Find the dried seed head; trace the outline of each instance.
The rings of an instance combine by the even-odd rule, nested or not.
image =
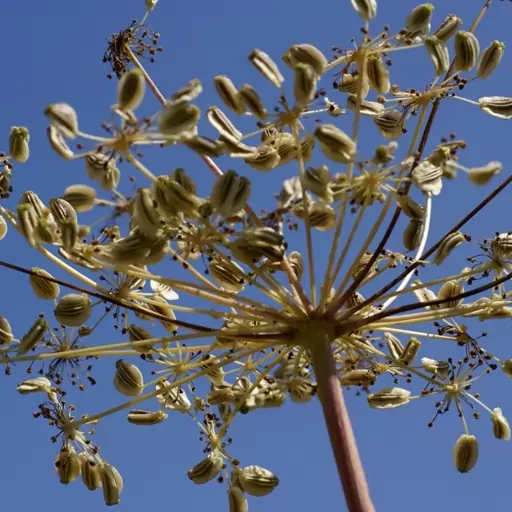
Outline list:
[[[447,235],[444,239],[443,239],[436,252],[434,259],[434,263],[437,265],[441,265],[448,256],[455,248],[461,244],[466,240],[463,234],[459,231]]]
[[[389,72],[379,56],[370,56],[366,63],[368,80],[370,87],[380,94],[387,94],[391,87]]]
[[[45,377],[38,377],[33,379],[25,380],[19,383],[16,389],[22,395],[35,393],[40,392],[47,392],[51,387],[51,382]]]
[[[118,391],[124,395],[134,397],[138,396],[142,393],[144,382],[142,373],[134,364],[127,363],[122,360],[118,360],[116,363],[116,370],[113,381],[116,389]]]
[[[223,460],[221,456],[215,452],[213,452],[187,472],[187,474],[190,480],[197,484],[204,484],[216,478],[223,466]]]
[[[410,218],[419,220],[425,218],[425,211],[424,207],[415,202],[409,195],[398,194],[397,197],[397,202],[404,214]]]
[[[98,489],[102,487],[101,466],[96,462],[92,456],[82,453],[80,455],[81,473],[82,481],[88,490],[92,491]]]
[[[54,314],[58,322],[62,325],[69,327],[78,327],[85,323],[89,318],[92,312],[92,304],[90,298],[85,294],[67,294],[60,299],[54,310]]]
[[[400,357],[400,361],[405,365],[409,365],[413,362],[417,355],[421,346],[421,342],[415,337],[411,337],[405,346],[403,351]]]
[[[134,68],[123,74],[119,81],[117,93],[117,107],[124,111],[133,111],[139,106],[143,99],[146,85],[143,73],[138,68]]]
[[[59,477],[60,483],[66,485],[76,480],[80,474],[81,466],[79,457],[73,448],[65,446],[61,450],[55,460],[55,468],[56,472]]]
[[[454,62],[454,66],[457,71],[467,72],[471,70],[475,65],[479,56],[480,48],[478,40],[472,32],[460,31],[455,36],[454,43],[455,57]]]
[[[8,320],[4,317],[0,315],[0,346],[4,346],[9,345],[13,338],[12,329]]]
[[[367,399],[370,407],[377,409],[387,409],[396,408],[406,404],[410,401],[411,392],[405,389],[394,387],[389,388],[385,388],[375,393],[367,395]]]
[[[131,410],[128,414],[127,418],[129,423],[136,425],[142,426],[147,425],[155,425],[161,423],[167,419],[168,415],[162,411],[154,411],[156,412],[141,410]]]
[[[463,299],[452,300],[452,298],[463,293],[464,292],[464,288],[461,282],[457,280],[450,280],[443,284],[438,293],[438,299],[447,299],[447,302],[440,303],[441,308],[455,308],[460,305],[463,301]]]
[[[427,160],[422,160],[413,170],[411,174],[413,182],[421,191],[435,195],[433,196],[439,195],[442,189],[442,175],[443,173],[441,167],[435,166]]]
[[[233,293],[239,293],[245,288],[245,271],[237,263],[226,258],[214,258],[210,263],[209,268],[209,272],[215,281],[221,285],[226,291]]]
[[[377,5],[376,0],[351,0],[352,5],[354,9],[357,13],[363,20],[368,21],[375,18],[377,14]]]
[[[294,69],[295,73],[294,90],[294,94],[297,106],[304,107],[312,101],[315,95],[317,88],[318,75],[313,67],[309,64],[297,63]]]
[[[238,235],[231,244],[231,248],[233,256],[243,263],[252,264],[263,257],[267,258],[272,262],[282,261],[285,252],[283,235],[269,227],[259,227],[255,228],[247,229]]]
[[[380,133],[385,137],[389,139],[395,139],[401,136],[404,132],[404,118],[401,112],[394,110],[388,110],[374,116],[373,120]]]
[[[447,47],[443,41],[434,36],[426,38],[424,42],[425,47],[430,57],[434,67],[434,71],[437,77],[444,74],[448,71],[450,65],[449,52]]]
[[[47,129],[47,136],[51,146],[57,154],[66,160],[70,160],[74,158],[74,153],[69,147],[65,141],[61,133],[57,127],[53,125],[49,125]]]
[[[60,292],[60,288],[58,284],[43,278],[46,277],[53,278],[53,276],[48,272],[42,269],[34,267],[30,270],[34,273],[29,276],[30,284],[35,295],[39,298],[45,300],[53,300],[57,298]]]
[[[494,408],[492,418],[493,430],[494,435],[497,439],[506,440],[510,440],[511,436],[511,430],[507,419],[503,416],[501,408]]]
[[[240,89],[238,93],[241,100],[245,108],[251,112],[262,121],[266,120],[268,115],[267,110],[261,99],[259,95],[256,91],[252,86],[248,84],[244,84]]]
[[[75,139],[79,131],[77,114],[73,107],[65,103],[50,104],[44,111],[44,114],[63,136],[71,139]]]
[[[84,212],[89,211],[94,207],[97,195],[95,189],[87,185],[76,184],[78,185],[72,185],[66,188],[61,198],[71,205],[76,212]]]
[[[420,246],[424,229],[424,224],[422,220],[416,219],[411,219],[405,230],[404,230],[402,239],[404,247],[409,251],[416,249]]]
[[[374,117],[384,112],[385,108],[383,104],[377,102],[362,100],[360,103],[359,111],[361,115],[365,115],[367,116]],[[348,109],[355,113],[357,112],[357,96],[354,94],[350,94],[347,99],[346,105]]]
[[[462,23],[462,20],[454,14],[449,14],[443,21],[437,30],[433,32],[432,36],[434,36],[439,40],[445,43],[457,32],[458,28]]]
[[[477,76],[482,79],[486,79],[498,66],[504,54],[505,44],[502,42],[495,40],[483,51],[478,62],[477,71]]]
[[[281,88],[284,82],[284,78],[277,66],[275,62],[271,59],[269,55],[258,49],[254,49],[249,56],[250,61],[262,75],[266,78],[277,87]]]
[[[410,32],[414,34],[419,32],[423,33],[427,33],[430,29],[430,22],[433,12],[435,8],[433,4],[429,3],[425,3],[417,6],[410,12],[406,19],[405,28]]]
[[[218,177],[213,187],[212,192],[210,197],[210,201],[215,210],[224,217],[229,217],[237,213],[244,208],[249,198],[251,191],[251,183],[247,178],[239,176],[235,171],[231,170]]]
[[[268,470],[259,466],[252,465],[244,468],[237,474],[239,486],[248,494],[259,497],[268,495],[276,488],[279,483],[279,479],[275,474]]]
[[[228,489],[228,496],[229,512],[248,512],[249,509],[247,500],[242,490],[238,486],[231,485]]]
[[[196,127],[200,117],[200,109],[195,105],[184,102],[179,103],[166,106],[160,115],[158,124],[160,132],[164,135],[172,137],[181,135],[187,132],[193,131]]]
[[[221,99],[228,108],[237,114],[240,115],[245,112],[245,108],[241,98],[240,97],[237,89],[231,80],[226,75],[218,75],[214,77],[214,86]]]
[[[468,177],[471,182],[477,185],[484,185],[488,183],[492,178],[500,173],[502,169],[502,164],[496,161],[492,161],[483,167],[473,168],[469,170]]]
[[[113,465],[106,463],[102,464],[100,469],[101,473],[101,480],[105,504],[108,506],[117,505],[120,501],[120,495],[124,486],[123,480],[119,472]]]
[[[29,143],[30,137],[28,129],[24,127],[13,126],[10,131],[9,142],[9,153],[10,157],[18,163],[23,163],[27,161],[29,157]]]
[[[475,466],[478,458],[479,449],[477,440],[475,436],[466,434],[460,436],[455,445],[453,455],[454,463],[458,471],[462,473],[467,473]]]
[[[299,63],[306,64],[312,66],[319,78],[322,75],[327,64],[327,60],[321,51],[311,44],[296,44],[291,47],[287,53],[288,59],[293,68]]]
[[[346,134],[341,130],[332,124],[322,124],[315,127],[314,134],[320,143],[320,147],[326,156],[335,162],[348,163],[352,160],[356,152],[356,143]]]
[[[31,350],[36,347],[39,342],[43,339],[47,331],[48,327],[48,323],[42,318],[38,318],[25,335],[21,338],[19,346],[18,345],[17,355],[20,356],[24,355]]]

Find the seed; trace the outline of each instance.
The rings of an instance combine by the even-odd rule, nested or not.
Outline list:
[[[150,300],[160,304],[148,303],[147,308],[167,318],[169,321],[158,320],[161,324],[168,332],[175,333],[177,332],[177,326],[172,321],[176,319],[174,312],[167,302],[165,298],[159,295],[152,295]]]
[[[46,277],[53,278],[53,276],[48,272],[42,269],[34,267],[30,270],[34,273],[29,276],[30,284],[35,295],[39,298],[45,300],[53,300],[57,298],[60,292],[60,288],[58,284],[43,278]]]
[[[215,479],[223,466],[223,461],[221,456],[214,452],[213,452],[187,472],[187,474],[190,480],[197,484],[203,484]]]
[[[0,346],[4,346],[9,345],[13,338],[11,326],[6,318],[0,315]]]
[[[161,423],[167,419],[168,415],[162,411],[156,411],[154,412],[142,410],[133,410],[128,413],[127,419],[129,423],[136,425],[142,426],[147,425],[155,425]]]
[[[350,137],[334,125],[330,124],[325,124],[321,125],[317,125],[314,131],[314,135],[319,141],[322,150],[327,157],[337,162],[345,163],[349,163],[355,154],[356,150],[356,144]]]
[[[192,101],[198,97],[203,91],[201,83],[199,79],[193,79],[187,83],[184,87],[175,92],[171,97],[171,100],[167,103],[171,104],[175,104],[183,102],[188,102]]]
[[[279,479],[275,474],[268,470],[259,466],[252,465],[244,468],[238,473],[238,482],[241,488],[250,495],[259,497],[268,495],[276,488],[279,483]]]
[[[455,248],[461,244],[466,240],[463,234],[459,231],[447,235],[444,239],[443,239],[436,252],[434,259],[434,263],[437,265],[441,265],[448,256]]]
[[[238,212],[245,207],[251,192],[251,183],[247,178],[239,176],[235,171],[230,170],[217,178],[212,190],[210,201],[215,210],[224,217],[228,217]]]
[[[113,465],[106,463],[102,464],[100,469],[101,473],[101,480],[103,491],[104,501],[107,506],[117,505],[120,501],[120,497],[123,487],[123,480],[119,472]]]
[[[221,285],[226,291],[233,293],[239,293],[244,289],[245,285],[244,279],[245,277],[245,271],[237,263],[225,258],[222,259],[216,258],[209,263],[209,272],[215,281]]]
[[[160,115],[158,124],[160,132],[164,135],[172,137],[181,135],[185,133],[193,131],[196,127],[200,117],[200,109],[195,105],[183,102],[177,104],[173,104],[164,108]]]
[[[10,157],[18,163],[23,163],[27,161],[29,157],[29,145],[30,137],[28,129],[24,127],[13,126],[10,131],[9,142],[9,153]]]
[[[60,483],[66,485],[76,480],[80,474],[81,467],[80,460],[74,449],[66,446],[67,447],[62,448],[55,460],[55,469],[59,477]]]
[[[442,186],[442,168],[435,166],[427,160],[424,160],[415,167],[411,173],[413,182],[420,190],[426,193],[431,193],[435,196],[441,192]]]
[[[285,252],[283,235],[269,227],[259,227],[255,228],[247,229],[238,235],[231,244],[232,254],[239,260],[244,263],[251,264],[263,257],[267,257],[272,262],[282,261]]]
[[[507,419],[503,416],[501,408],[494,408],[492,418],[493,430],[494,436],[498,439],[506,440],[510,440],[511,436],[511,430]]]
[[[228,489],[228,496],[229,512],[248,512],[248,503],[242,490],[238,486],[231,485]]]
[[[485,167],[473,168],[469,170],[468,177],[471,182],[477,185],[484,185],[488,183],[492,178],[500,173],[502,169],[502,165],[500,162],[494,161],[488,163]]]
[[[312,66],[319,78],[323,74],[324,70],[328,63],[323,53],[314,46],[310,44],[296,44],[291,47],[288,52],[288,56],[291,64],[294,68],[299,63],[305,64]]]
[[[452,298],[463,293],[464,289],[463,285],[457,280],[450,280],[443,284],[439,291],[438,296],[439,299],[447,299],[447,302],[440,303],[441,308],[455,308],[460,305],[463,301],[463,299],[452,300]]]
[[[57,320],[62,325],[69,327],[78,327],[85,323],[89,318],[92,312],[92,302],[86,294],[67,294],[61,298],[54,310],[54,314]]]
[[[432,35],[441,41],[445,43],[457,32],[458,28],[462,23],[462,20],[454,14],[449,14],[444,20],[436,31]]]
[[[329,186],[331,182],[331,178],[328,167],[323,165],[316,168],[310,167],[306,169],[304,176],[304,184],[306,188],[321,199],[326,203],[329,203],[333,201],[333,194]]]
[[[361,79],[361,75],[357,74],[346,74],[346,73],[342,75],[341,79],[338,84],[338,90],[341,92],[347,93],[355,97],[357,97],[359,86],[359,82]],[[361,98],[364,99],[368,95],[369,89],[369,84],[366,75],[364,81],[361,87]],[[383,110],[384,106],[379,104]]]
[[[499,41],[495,40],[483,51],[480,58],[478,62],[477,71],[477,76],[482,79],[486,79],[498,66],[504,54],[505,44]]]
[[[402,355],[400,356],[400,360],[404,365],[409,365],[413,362],[417,355],[421,346],[421,342],[415,337],[411,337],[408,342],[405,346]]]
[[[380,57],[371,56],[366,63],[368,80],[370,87],[380,94],[387,94],[391,87],[389,75],[389,71],[387,70]]]
[[[375,393],[367,395],[367,399],[370,407],[377,409],[390,409],[399,407],[408,403],[410,399],[411,392],[405,389],[394,387],[385,388]]]
[[[151,241],[148,237],[138,230],[133,232],[129,235],[116,241],[108,246],[108,256],[113,262],[119,265],[140,264],[144,264],[150,253],[150,245]]]
[[[295,99],[298,106],[303,107],[313,100],[317,89],[317,83],[318,77],[313,67],[308,64],[299,63],[296,64],[294,69],[295,73],[294,92]]]
[[[398,194],[397,197],[397,202],[404,214],[410,218],[419,220],[425,218],[425,211],[424,207],[415,202],[409,195]]]
[[[124,111],[130,111],[134,110],[139,106],[143,99],[145,91],[145,81],[143,73],[139,69],[135,68],[123,74],[119,81],[117,93],[117,107]]]
[[[127,331],[129,338],[131,342],[137,342],[148,339],[152,339],[153,337],[149,331],[142,327],[138,326],[134,324],[128,325]],[[134,343],[130,346],[135,350],[141,353],[147,353],[151,351],[154,345],[155,344],[144,344]]]
[[[415,219],[411,219],[408,225],[404,231],[402,239],[404,247],[409,251],[419,248],[422,238],[424,229],[424,224],[422,220]]]
[[[376,102],[369,101],[365,100],[361,100],[360,105],[359,111],[361,115],[364,115],[374,117],[378,115],[383,113],[385,108],[383,104]],[[352,94],[348,96],[346,104],[348,109],[355,113],[357,112],[357,96]]]
[[[215,356],[210,354],[206,354],[203,358],[201,365],[201,369],[204,370],[207,377],[213,384],[218,385],[224,385],[224,376],[225,374],[223,368],[219,366],[221,360]]]
[[[63,199],[59,198],[50,199],[49,204],[50,210],[55,220],[60,227],[64,224],[70,222],[77,223],[77,215],[76,211],[70,203]]]
[[[97,195],[95,189],[87,185],[82,185],[78,184],[76,185],[72,185],[66,188],[61,198],[67,202],[78,212],[83,212],[90,211],[94,207]]]
[[[448,48],[446,46],[443,41],[440,40],[434,36],[425,38],[424,44],[434,66],[434,69],[436,76],[439,76],[446,73],[450,65],[449,54]]]
[[[185,392],[183,389],[177,387],[166,381],[162,381],[156,385],[156,389],[162,389],[163,392],[157,396],[157,401],[167,409],[185,413],[191,409],[192,405]]]
[[[389,139],[395,139],[401,136],[404,132],[404,119],[402,113],[396,110],[388,110],[390,111],[385,111],[373,117],[373,120],[379,131],[383,136]]]
[[[149,236],[155,236],[157,232],[161,227],[160,216],[155,206],[155,202],[150,190],[145,188],[139,189],[135,200],[133,216],[137,223],[141,231],[145,233]]]
[[[49,105],[43,112],[50,121],[60,132],[63,136],[71,139],[75,139],[79,131],[77,114],[73,107],[65,103],[58,103]]]
[[[225,147],[224,143],[222,141],[216,140],[207,137],[196,135],[191,136],[183,136],[180,141],[184,145],[190,149],[202,155],[214,158],[220,157],[224,153]]]
[[[51,382],[45,377],[38,377],[33,379],[25,380],[19,383],[16,389],[22,395],[40,392],[47,392],[51,387]]]
[[[312,384],[308,379],[294,378],[289,384],[289,389],[290,397],[293,402],[300,403],[306,403],[310,401],[316,393],[316,385]]]
[[[351,0],[352,5],[354,9],[357,13],[363,20],[368,21],[375,18],[377,14],[377,5],[376,0]]]
[[[118,360],[116,363],[116,371],[114,377],[114,388],[124,395],[132,397],[140,396],[143,390],[143,386],[144,382],[142,373],[134,364],[126,363],[122,360]]]
[[[57,154],[66,160],[70,160],[74,158],[74,152],[69,148],[62,135],[58,128],[54,125],[50,125],[47,129],[47,136],[51,146]]]
[[[412,33],[424,32],[428,32],[430,28],[430,22],[432,14],[435,8],[433,4],[429,3],[425,3],[417,6],[410,12],[406,19],[405,28]]]
[[[317,229],[322,232],[328,231],[333,228],[336,222],[336,213],[334,209],[326,204],[319,203],[309,204],[308,212],[307,216],[304,212],[303,205],[297,205],[294,209],[294,213],[300,218],[304,219],[308,216],[310,226]]]
[[[339,379],[341,384],[346,386],[361,385],[372,385],[375,381],[375,373],[368,369],[355,369],[347,372]]]
[[[48,328],[48,323],[42,318],[38,318],[25,335],[21,338],[20,343],[18,347],[17,354],[18,356],[22,356],[37,346],[37,345],[44,337]]]
[[[238,93],[241,100],[244,106],[257,117],[262,121],[266,120],[268,115],[267,110],[264,105],[260,97],[256,91],[252,86],[248,84],[244,84],[240,89]]]
[[[99,464],[97,464],[93,458],[84,453],[80,455],[81,473],[82,481],[88,490],[92,491],[101,488],[102,486],[101,468]]]
[[[397,360],[402,356],[404,349],[403,345],[397,337],[390,333],[384,332],[384,338],[386,342],[387,346],[392,357]]]
[[[228,108],[239,115],[243,114],[245,111],[244,105],[236,87],[228,77],[224,75],[218,75],[214,77],[214,85],[221,99]]]
[[[480,50],[479,42],[475,35],[470,32],[460,31],[455,35],[454,44],[455,53],[454,66],[457,71],[469,72],[474,67],[477,61]]]
[[[209,107],[206,116],[211,125],[222,135],[225,135],[231,137],[236,140],[238,140],[242,137],[242,133],[238,130],[225,114],[217,107]]]
[[[284,82],[284,78],[277,66],[275,62],[271,59],[269,55],[258,49],[254,49],[249,56],[250,61],[262,75],[266,78],[278,88],[282,87]]]
[[[273,146],[267,145],[262,145],[257,148],[255,154],[247,158],[244,158],[244,162],[248,164],[252,168],[262,171],[269,171],[273,169],[279,165],[280,161],[280,156],[277,150]]]
[[[468,434],[462,434],[455,444],[453,456],[455,465],[458,471],[462,473],[467,473],[475,466],[478,458],[479,448],[476,437]]]

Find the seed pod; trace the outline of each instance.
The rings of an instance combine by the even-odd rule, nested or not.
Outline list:
[[[105,504],[108,506],[118,505],[120,501],[120,495],[123,488],[123,480],[119,472],[113,465],[107,463],[103,463],[100,468],[103,493]]]
[[[80,474],[81,466],[79,457],[73,448],[65,446],[61,450],[55,461],[55,468],[56,472],[59,477],[60,483],[66,485],[76,480]]]
[[[92,456],[85,454],[81,454],[80,459],[81,469],[81,473],[82,481],[88,490],[92,491],[98,489],[102,487],[101,466],[96,462]]]
[[[354,9],[357,13],[363,20],[368,21],[375,18],[377,14],[377,5],[376,0],[351,0],[352,5]]]
[[[325,155],[334,161],[344,163],[350,163],[356,152],[356,144],[350,137],[334,125],[330,124],[323,124],[321,125],[317,125],[314,131],[315,137],[319,140],[321,148]]]
[[[452,300],[452,298],[464,292],[464,288],[462,284],[457,280],[451,280],[444,283],[440,289],[438,295],[438,299],[447,299],[447,301],[440,304],[441,308],[455,308],[460,305],[463,301],[463,299]]]
[[[220,258],[214,258],[209,265],[209,272],[216,282],[222,286],[227,291],[233,293],[239,293],[245,288],[245,271],[237,263],[226,258],[218,259]]]
[[[58,284],[43,278],[46,277],[54,278],[51,274],[44,270],[36,267],[34,267],[30,270],[37,275],[31,274],[29,277],[30,284],[35,295],[39,298],[45,300],[53,300],[57,298],[60,292],[60,288]]]
[[[472,32],[460,31],[455,36],[454,43],[455,57],[454,62],[454,66],[457,71],[468,72],[475,66],[480,52],[480,48],[478,40]]]
[[[23,163],[27,161],[29,157],[29,145],[30,137],[28,129],[24,127],[13,126],[10,131],[9,142],[9,153],[10,157],[18,163]]]
[[[417,355],[421,346],[421,342],[415,337],[411,337],[405,346],[399,361],[406,365],[410,365],[413,362]]]
[[[144,381],[143,376],[139,369],[134,364],[126,363],[122,360],[118,360],[116,363],[116,370],[113,381],[116,389],[118,391],[124,395],[132,397],[140,396],[143,390]]]
[[[269,227],[260,227],[248,229],[239,234],[231,244],[232,255],[243,263],[251,264],[263,257],[267,257],[272,262],[282,261],[285,252],[283,235]]]
[[[152,339],[153,337],[149,331],[142,327],[138,326],[134,324],[128,325],[127,331],[128,335],[131,342],[137,342],[148,339]],[[141,353],[146,353],[150,352],[155,344],[140,344],[136,343],[131,345],[133,349]]]
[[[156,396],[158,402],[167,409],[185,413],[191,409],[192,405],[185,392],[182,388],[178,388],[167,381],[162,381],[156,385],[156,390],[161,389],[162,393]]]
[[[360,114],[372,117],[374,117],[384,113],[385,107],[383,104],[376,102],[364,100],[361,100],[359,110]],[[348,109],[355,113],[357,112],[357,96],[350,94],[347,99],[346,105]]]
[[[147,425],[155,425],[161,423],[167,419],[168,415],[162,411],[154,411],[156,412],[135,409],[129,412],[127,418],[129,423],[136,425],[142,426]]]
[[[204,484],[216,478],[223,466],[223,460],[221,456],[215,452],[212,452],[205,458],[186,473],[191,481],[197,484]]]
[[[425,3],[417,6],[410,12],[406,19],[405,27],[410,33],[427,32],[430,28],[430,22],[432,14],[435,8],[433,4],[429,3]]]
[[[48,328],[48,323],[44,319],[40,317],[36,321],[31,327],[27,333],[21,338],[20,343],[18,347],[17,354],[18,356],[22,356],[37,346],[37,345],[43,338]]]
[[[122,75],[119,81],[117,93],[117,106],[120,110],[127,111],[133,111],[139,106],[143,99],[146,85],[143,73],[138,68],[133,68]]]
[[[441,265],[452,251],[466,240],[463,234],[459,231],[451,233],[444,238],[438,248],[434,257],[434,263],[437,265]]]
[[[243,114],[245,111],[244,105],[233,82],[226,75],[218,75],[214,77],[214,86],[221,99],[228,108],[239,115]]]
[[[195,105],[183,102],[176,104],[166,106],[160,115],[159,120],[159,131],[164,135],[172,137],[181,135],[187,132],[193,131],[196,127],[200,117],[200,109]]]
[[[397,194],[397,202],[404,214],[408,217],[412,219],[420,220],[425,217],[425,211],[424,207],[415,202],[409,195]]]
[[[187,83],[184,87],[175,92],[171,97],[169,104],[177,104],[183,102],[190,102],[197,98],[201,94],[203,90],[200,80],[194,79]]]
[[[470,169],[468,175],[469,181],[477,185],[484,185],[488,183],[493,177],[501,172],[502,168],[502,164],[500,162],[494,161],[488,163],[485,167],[474,168]]]
[[[242,490],[238,486],[231,485],[228,489],[228,496],[229,512],[249,512],[248,503]]]
[[[247,493],[253,496],[260,497],[268,495],[276,488],[279,483],[279,479],[275,474],[268,470],[259,466],[252,465],[244,468],[238,473],[238,482],[241,488]]]
[[[208,108],[206,116],[211,125],[222,135],[226,135],[233,138],[233,139],[238,140],[241,138],[242,134],[233,124],[229,119],[219,108],[214,106]]]
[[[71,139],[75,139],[79,131],[77,114],[73,107],[65,103],[56,103],[48,106],[43,112],[50,121],[60,132],[63,136]]]
[[[402,356],[404,349],[403,345],[397,337],[390,333],[386,332],[383,335],[390,353],[393,358],[398,360]]]
[[[505,44],[502,42],[495,40],[483,51],[478,62],[477,71],[477,76],[482,79],[486,79],[498,66],[504,54]]]
[[[268,171],[278,166],[280,162],[280,156],[277,150],[273,146],[267,145],[258,147],[256,152],[254,155],[247,158],[244,158],[244,162],[248,164],[252,168],[262,171]]]
[[[498,439],[506,440],[510,440],[511,436],[511,430],[507,419],[503,416],[501,408],[494,408],[492,418],[493,430],[494,436]]]
[[[475,466],[478,458],[479,449],[476,437],[468,434],[464,434],[460,436],[455,445],[453,455],[454,463],[458,471],[462,473],[467,473]]]
[[[380,94],[387,94],[391,87],[389,75],[389,72],[386,68],[380,57],[374,56],[369,58],[366,64],[368,80],[370,87]]]
[[[324,70],[328,63],[323,53],[311,44],[296,44],[290,48],[287,54],[291,64],[294,67],[300,63],[311,66],[315,71],[318,77],[319,77],[323,74]]]
[[[416,249],[420,246],[424,230],[424,224],[422,220],[415,219],[411,219],[408,225],[404,231],[402,239],[404,247],[409,251]]]
[[[211,158],[221,157],[225,150],[224,142],[206,137],[197,135],[192,136],[183,136],[180,141],[185,146],[201,155],[207,156]]]
[[[458,28],[462,23],[462,20],[454,14],[449,14],[443,21],[437,30],[433,32],[433,36],[439,40],[445,43],[457,32]]]
[[[69,327],[78,327],[85,323],[89,318],[92,312],[92,304],[90,298],[85,294],[67,294],[60,299],[54,310],[54,314],[58,322],[62,325]]]
[[[385,388],[375,393],[367,395],[367,399],[370,407],[377,409],[390,409],[399,407],[408,403],[410,399],[411,392],[405,389],[394,387]]]
[[[74,152],[69,148],[64,139],[61,133],[57,127],[53,125],[49,125],[47,129],[47,136],[51,146],[57,154],[66,160],[71,160],[74,156]]]
[[[0,346],[5,346],[9,345],[13,338],[11,326],[6,318],[0,315]]]
[[[35,393],[40,392],[47,392],[51,387],[51,381],[44,377],[38,377],[36,378],[22,381],[17,385],[16,389],[19,393],[23,395]]]
[[[83,212],[90,211],[94,207],[97,195],[95,189],[87,185],[82,185],[78,184],[76,185],[72,185],[66,188],[61,198],[71,205],[76,212]]]
[[[396,110],[388,110],[390,111],[385,111],[373,117],[374,124],[375,124],[381,134],[388,139],[395,139],[401,136],[404,132],[404,121],[402,113]]]
[[[350,370],[340,377],[340,383],[345,386],[364,386],[373,384],[375,382],[376,376],[374,372],[369,369],[356,369],[354,370]]]
[[[249,60],[256,68],[261,74],[277,87],[281,88],[284,82],[284,78],[274,61],[270,57],[269,55],[258,49],[254,49],[249,56]]]
[[[228,217],[238,212],[245,207],[251,192],[251,183],[246,177],[240,177],[234,170],[230,170],[218,177],[213,187],[212,192],[210,197],[210,201],[215,210],[224,217]]]
[[[294,94],[297,106],[303,107],[313,100],[317,89],[317,83],[318,77],[313,67],[309,64],[297,63],[294,69],[295,73],[294,90]]]
[[[434,71],[437,77],[447,72],[450,65],[449,52],[444,42],[433,36],[426,38],[424,42],[425,47],[434,66]]]
[[[433,165],[427,160],[422,160],[413,170],[411,174],[413,182],[420,190],[426,193],[430,192],[433,196],[439,195],[442,189],[442,169]]]

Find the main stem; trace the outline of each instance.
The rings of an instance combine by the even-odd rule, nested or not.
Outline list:
[[[338,377],[330,344],[328,340],[322,340],[310,349],[310,354],[317,381],[318,391],[333,453],[344,492],[348,510],[352,512],[375,512],[353,432],[349,416]]]

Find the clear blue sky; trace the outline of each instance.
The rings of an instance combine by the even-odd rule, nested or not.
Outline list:
[[[107,66],[101,63],[107,37],[143,13],[143,0],[90,0],[86,2],[27,0],[3,3],[0,60],[2,64],[0,149],[6,148],[10,125],[28,126],[32,135],[30,162],[16,167],[14,198],[27,188],[38,192],[44,200],[57,195],[71,183],[87,183],[82,163],[64,163],[48,148],[43,108],[51,102],[68,102],[77,109],[83,129],[100,134],[99,123],[109,116],[109,106],[115,102],[116,81],[106,81]],[[219,101],[212,92],[211,79],[215,74],[229,74],[237,84],[260,81],[246,59],[252,48],[260,48],[278,59],[292,43],[312,42],[330,56],[331,45],[350,47],[350,39],[359,35],[359,18],[352,12],[349,0],[240,2],[235,0],[180,2],[161,0],[149,23],[159,33],[165,50],[149,68],[154,79],[167,96],[193,78],[201,78],[206,90],[199,103],[204,108]],[[395,411],[373,411],[351,393],[347,401],[377,511],[496,510],[509,502],[511,445],[493,438],[489,417],[471,423],[472,432],[479,437],[481,453],[477,467],[468,475],[457,474],[452,463],[452,447],[463,428],[454,414],[446,415],[431,431],[426,425],[434,411],[431,402],[416,402]],[[289,404],[280,410],[260,411],[239,419],[231,432],[235,442],[232,453],[246,464],[259,464],[276,472],[282,481],[271,497],[250,499],[251,512],[272,511],[346,510],[317,402],[304,406]],[[119,511],[158,510],[227,510],[224,487],[218,485],[194,486],[185,472],[202,457],[196,428],[186,417],[171,414],[167,422],[149,429],[130,426],[122,413],[98,425],[97,441],[105,458],[118,467],[126,482]],[[12,377],[1,377],[2,411],[0,423],[2,507],[13,512],[71,506],[75,512],[97,510],[104,506],[100,492],[89,493],[79,481],[67,487],[60,486],[52,465],[57,451],[48,438],[54,434],[44,423],[31,418],[39,398],[18,396],[14,386],[24,376],[22,367],[15,368]],[[508,176],[511,161],[509,127],[505,121],[489,117],[468,105],[456,102],[443,104],[431,142],[452,131],[470,143],[461,163],[474,166],[500,159]],[[0,313],[8,318],[19,337],[43,306],[33,300],[26,278],[0,268],[2,291]],[[435,200],[433,237],[440,235],[491,188],[469,188],[463,175],[460,180],[446,184],[443,194]],[[508,190],[465,229],[477,239],[510,229],[510,194]],[[510,32],[512,5],[496,0],[477,32],[483,48],[496,38],[512,47]],[[78,397],[79,413],[93,413],[122,401],[111,385],[113,361],[99,367],[96,376],[100,384],[91,394]],[[392,82],[421,89],[429,80],[427,57],[422,50],[392,68]],[[168,150],[147,157],[158,175],[182,165],[196,177],[207,172],[200,160],[189,152]],[[507,49],[499,71],[485,82],[470,85],[466,96],[511,95],[510,80],[512,58]],[[28,267],[43,263],[13,231],[0,245],[0,258]],[[432,25],[436,26],[449,12],[459,14],[467,30],[483,0],[439,0]],[[500,375],[483,381],[480,391],[489,407],[501,406],[512,420],[509,385]],[[379,1],[378,28],[387,23],[397,30],[416,2],[409,0]],[[490,328],[487,348],[504,357],[512,357],[510,323],[507,319]],[[255,174],[255,205],[271,200],[268,191],[294,171],[287,168],[276,178]],[[379,139],[372,125],[361,149],[371,149]],[[326,76],[323,83],[333,100],[342,99],[330,90],[331,78]],[[158,105],[149,95],[144,109],[150,114]],[[459,258],[449,270],[457,271],[465,263]],[[101,333],[111,341],[111,329]],[[415,67],[417,61],[424,66],[419,74]],[[349,117],[340,123],[349,130]]]

